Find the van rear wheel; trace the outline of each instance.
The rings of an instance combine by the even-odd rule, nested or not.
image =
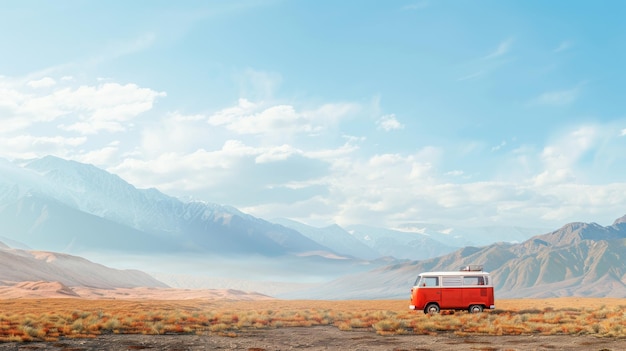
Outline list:
[[[470,305],[469,310],[470,313],[481,313],[483,310],[483,306],[481,305]]]
[[[440,312],[440,308],[437,304],[433,303],[427,305],[424,311],[427,314],[436,314]]]

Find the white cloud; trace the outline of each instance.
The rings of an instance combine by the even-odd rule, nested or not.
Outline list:
[[[498,47],[493,51],[484,57],[484,59],[493,59],[504,55],[510,51],[513,43],[513,38],[509,38],[499,43]]]
[[[312,150],[305,151],[305,156],[315,159],[331,161],[337,162],[353,153],[359,149],[359,144],[365,141],[365,138],[361,138],[346,136],[346,142],[342,146],[335,148],[323,148]]]
[[[377,122],[378,128],[387,131],[402,129],[404,128],[404,125],[399,122],[396,117],[395,114],[388,114],[390,115],[385,115],[380,118]]]
[[[597,144],[602,138],[602,134],[595,126],[582,126],[570,132],[558,137],[543,149],[541,156],[544,169],[535,179],[535,183],[540,186],[550,184],[560,184],[569,182],[573,182],[577,180],[575,168],[579,160]]]
[[[428,155],[432,155],[433,151],[424,151],[415,155],[405,156],[398,154],[385,154],[375,155],[363,161],[353,158],[344,158],[336,160],[333,164],[331,173],[319,180],[328,188],[328,195],[321,197],[313,197],[309,200],[314,203],[323,202],[325,210],[329,208],[331,213],[335,213],[334,220],[340,224],[369,222],[381,224],[399,213],[407,214],[407,210],[416,206],[415,200],[424,189],[426,184],[431,184],[434,169],[431,160],[427,159]],[[298,206],[286,212],[290,213],[297,210]],[[300,205],[310,210],[309,206],[302,203]],[[260,207],[256,211],[264,211]]]
[[[242,170],[269,163],[284,161],[295,155],[302,155],[301,151],[287,145],[262,147],[256,147],[250,146],[239,140],[228,140],[222,145],[221,149],[212,151],[200,149],[187,153],[178,153],[174,152],[162,153],[152,159],[143,159],[136,157],[126,158],[121,164],[111,167],[110,171],[119,174],[125,179],[142,187],[157,187],[163,191],[192,192],[200,193],[213,192],[215,197],[228,197],[228,193],[233,194],[238,190],[224,184],[236,184],[250,186],[257,183],[261,186],[265,186],[267,179],[261,180],[259,176]]]
[[[234,122],[242,116],[248,114],[255,112],[259,107],[258,105],[244,98],[240,98],[236,106],[226,108],[219,111],[210,116],[207,122],[212,125],[217,126],[227,125]]]
[[[560,226],[572,218],[597,220],[608,213],[615,213],[615,206],[626,207],[626,199],[615,194],[624,194],[626,183],[614,183],[609,186],[584,184],[589,173],[595,173],[585,164],[592,152],[592,159],[615,156],[598,154],[600,148],[615,130],[610,126],[582,125],[556,136],[537,154],[534,147],[522,146],[498,155],[503,171],[512,172],[513,177],[503,177],[499,180],[483,174],[480,180],[469,182],[465,170],[443,171],[439,168],[440,160],[445,156],[439,148],[428,147],[413,155],[393,154],[378,154],[361,161],[354,155],[332,159],[331,173],[316,182],[327,188],[327,194],[321,194],[287,205],[272,201],[245,208],[257,214],[270,216],[278,211],[285,216],[321,226],[329,224],[329,217],[338,224],[367,223],[374,225],[388,225],[419,220],[452,224],[456,217],[462,225],[508,224],[528,225],[528,218],[535,218],[537,226]],[[586,206],[593,206],[593,210],[585,211]],[[510,157],[507,162],[502,157]]]
[[[491,148],[491,151],[498,151],[504,147],[505,147],[507,143],[505,142],[507,141],[502,141],[500,144]]]
[[[128,122],[142,113],[152,109],[156,97],[163,97],[167,95],[163,92],[158,92],[145,88],[141,88],[134,84],[121,85],[117,83],[107,83],[97,87],[82,86],[75,90],[63,90],[55,93],[54,102],[61,106],[67,106],[68,112],[74,113],[78,112],[79,122],[63,126],[63,129],[77,131],[83,134],[93,134],[101,130],[114,131],[120,131],[126,128],[122,122]],[[87,114],[79,113],[86,110]]]
[[[116,162],[118,158],[119,154],[119,141],[113,141],[108,145],[99,149],[89,151],[83,154],[77,155],[76,158],[79,162],[96,165],[105,168],[110,165]]]
[[[460,170],[454,170],[452,171],[446,172],[445,175],[446,175],[457,177],[462,176],[466,173],[464,171]]]
[[[580,90],[579,86],[570,89],[562,90],[545,92],[533,100],[532,103],[536,105],[540,105],[561,106],[569,105],[576,101],[576,100],[580,94]]]
[[[459,78],[455,79],[459,82],[471,82],[480,79],[486,79],[490,77],[495,70],[502,66],[504,62],[503,59],[511,50],[514,42],[513,38],[509,38],[500,42],[497,47],[486,55],[482,56],[477,59],[466,62],[460,66],[458,71],[454,74]]]
[[[31,93],[21,92],[19,84],[4,82],[0,87],[0,118],[6,119],[11,130],[19,130],[38,123],[55,121],[61,118],[65,121],[58,126],[64,130],[75,131],[84,134],[93,134],[102,130],[113,131],[123,131],[126,127],[126,122],[151,109],[157,97],[163,97],[167,94],[131,84],[106,83],[97,86],[63,87],[50,92],[44,93],[37,91]],[[49,83],[48,79],[28,82],[30,86],[42,87]]]
[[[626,128],[624,129],[622,129],[620,135],[621,136],[626,136]]]
[[[26,119],[17,117],[10,117],[0,116],[0,118],[2,121],[2,126],[0,129],[0,134],[3,134],[17,131],[22,130],[30,126],[32,122]]]
[[[86,137],[73,137],[69,138],[60,136],[44,136],[22,135],[12,137],[0,138],[0,156],[12,158],[28,158],[39,157],[46,154],[55,154],[63,156],[70,154],[72,150],[86,143]]]
[[[8,115],[18,108],[23,101],[27,99],[27,95],[13,88],[12,83],[5,81],[0,81],[0,108],[1,108],[9,112],[5,114]]]
[[[151,123],[145,126],[141,129],[140,134],[142,153],[147,157],[155,157],[161,153],[174,152],[178,152],[182,153],[191,152],[201,147],[205,148],[212,144],[209,140],[214,141],[214,134],[210,126],[206,124],[206,116],[201,114],[185,115],[178,112],[169,113],[156,123]]]
[[[208,118],[208,123],[214,126],[223,126],[229,130],[238,134],[263,134],[289,136],[296,134],[317,134],[336,124],[341,120],[350,116],[360,109],[358,105],[349,103],[325,104],[314,110],[297,111],[292,105],[278,105],[266,107],[261,104],[256,104],[241,98],[237,106],[224,109],[216,113]]]
[[[264,150],[255,158],[255,162],[260,163],[266,163],[285,160],[294,155],[298,154],[302,154],[302,152],[291,146],[287,145],[283,145],[271,148]]]
[[[66,138],[58,136],[54,137],[37,137],[29,135],[24,135],[9,139],[5,142],[9,146],[16,149],[45,149],[62,147],[66,146],[75,147],[84,144],[87,138],[82,137]]]
[[[291,106],[285,105],[279,105],[270,107],[258,113],[246,116],[241,116],[227,126],[229,129],[239,134],[261,134],[275,132],[281,130],[291,130],[295,132],[311,132],[313,128],[304,118],[301,114],[296,113],[295,109]]]
[[[53,86],[57,83],[56,82],[55,80],[49,77],[44,77],[43,79],[30,81],[26,84],[33,88],[44,88]]]

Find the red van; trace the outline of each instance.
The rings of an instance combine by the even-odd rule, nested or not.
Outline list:
[[[482,312],[485,308],[494,309],[494,295],[493,286],[490,278],[489,273],[483,271],[481,266],[470,265],[462,268],[458,271],[440,272],[427,272],[419,274],[411,291],[411,300],[410,309],[415,310],[422,310],[426,313],[437,313],[442,309],[467,310],[471,313],[477,313]]]

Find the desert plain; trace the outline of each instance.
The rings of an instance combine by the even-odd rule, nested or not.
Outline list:
[[[567,297],[544,299],[517,299],[497,300],[495,309],[474,315],[463,311],[444,311],[440,314],[430,315],[408,309],[409,300],[374,300],[342,301],[307,300],[279,300],[258,294],[229,290],[134,289],[93,291],[59,291],[58,287],[43,284],[34,290],[33,285],[22,287],[31,293],[16,297],[14,292],[0,290],[0,350],[56,350],[60,351],[121,350],[241,350],[253,351],[274,350],[481,350],[485,351],[542,350],[579,350],[614,351],[626,349],[626,299]]]

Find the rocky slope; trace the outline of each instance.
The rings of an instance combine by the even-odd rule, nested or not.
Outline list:
[[[283,297],[298,298],[306,296],[325,296],[336,299],[406,298],[417,274],[426,271],[456,270],[460,267],[470,264],[482,264],[485,270],[490,271],[495,282],[496,296],[502,298],[576,296],[609,297],[626,297],[626,216],[618,219],[611,226],[603,227],[594,223],[570,223],[555,231],[534,237],[520,244],[499,243],[481,247],[467,247],[437,258],[393,264],[366,272],[342,278],[309,290],[287,294]]]

